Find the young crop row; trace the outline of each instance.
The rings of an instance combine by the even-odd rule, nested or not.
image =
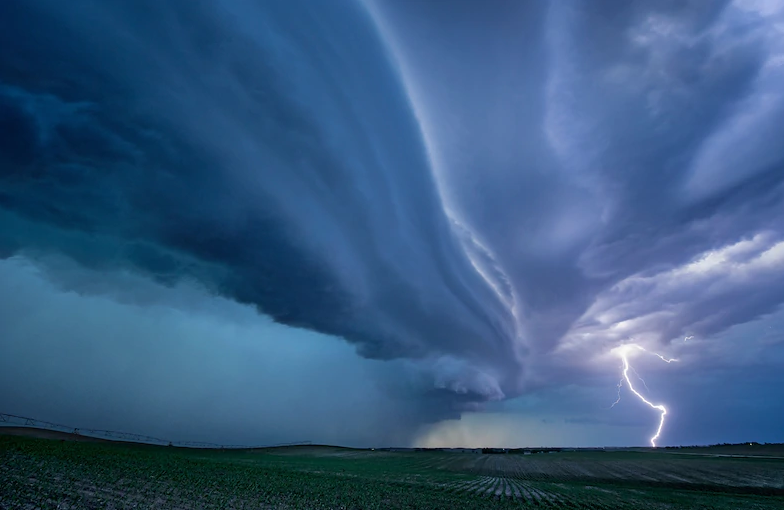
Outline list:
[[[622,508],[623,504],[618,498],[598,497],[589,493],[582,493],[577,496],[570,496],[567,492],[554,487],[543,488],[538,484],[525,482],[514,478],[481,476],[469,481],[452,484],[451,489],[457,492],[468,492],[497,498],[501,500],[515,500],[523,506],[550,508],[584,508],[599,509]]]
[[[56,507],[55,502],[63,508],[93,508],[110,506],[116,508],[222,508],[302,508],[325,509],[350,508],[493,508],[493,502],[477,496],[451,494],[424,479],[413,483],[393,479],[387,482],[346,475],[340,472],[316,474],[266,465],[262,468],[253,464],[196,458],[175,453],[99,448],[93,445],[49,444],[26,442],[18,448],[0,448],[0,508],[27,508]]]
[[[440,469],[468,472],[486,476],[516,476],[545,482],[584,481],[606,481],[610,480],[703,486],[712,485],[721,486],[784,489],[784,462],[761,460],[714,458],[697,458],[685,456],[662,454],[597,454],[581,456],[565,453],[561,454],[517,455],[453,455],[452,463],[442,462]]]
[[[588,478],[580,480],[554,472],[546,479],[522,468],[512,471],[510,467],[522,464],[520,459],[500,460],[502,456],[446,455],[352,455],[325,457],[291,456],[233,452],[202,452],[173,449],[117,446],[0,437],[0,509],[35,508],[147,508],[166,509],[199,508],[212,509],[257,508],[365,509],[396,508],[422,509],[547,508],[595,509],[738,508],[758,509],[784,507],[784,498],[672,491],[644,485],[633,486],[626,480],[596,482]],[[472,469],[461,468],[469,461],[473,463]]]
[[[583,483],[561,483],[534,481],[519,477],[478,476],[472,479],[452,483],[448,486],[449,490],[459,494],[464,493],[476,494],[500,501],[515,501],[522,507],[561,509],[594,509],[601,510],[624,509],[665,508],[708,508],[723,509],[784,508],[784,497],[761,498],[757,496],[674,490],[646,486],[614,485],[610,484],[590,485]]]

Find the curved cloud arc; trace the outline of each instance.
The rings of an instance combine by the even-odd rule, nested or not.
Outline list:
[[[103,3],[86,0],[66,5],[40,0],[0,6],[4,29],[0,39],[0,108],[3,124],[17,135],[0,143],[0,216],[3,254],[58,251],[96,268],[132,267],[165,282],[194,277],[229,297],[257,306],[278,321],[345,337],[366,357],[420,359],[433,374],[433,391],[450,388],[477,401],[513,393],[519,370],[514,317],[470,261],[442,205],[407,96],[366,13],[360,5],[302,2],[269,5],[245,1],[166,4],[152,1]],[[441,372],[447,358],[461,360]],[[25,30],[34,23],[40,31]]]

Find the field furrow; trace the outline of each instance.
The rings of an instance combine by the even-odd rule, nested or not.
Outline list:
[[[262,451],[211,451],[132,445],[76,443],[0,436],[0,510],[44,508],[75,509],[89,508],[136,509],[297,509],[331,510],[340,508],[477,509],[517,508],[619,510],[661,510],[711,508],[719,510],[761,510],[784,508],[784,461],[772,459],[711,458],[661,453],[597,452],[537,455],[481,454],[438,452],[395,453],[321,447],[266,449]]]

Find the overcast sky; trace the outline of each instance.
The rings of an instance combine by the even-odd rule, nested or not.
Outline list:
[[[239,444],[309,441],[358,446],[643,445],[656,431],[660,415],[631,391],[668,410],[658,445],[784,440],[784,2],[779,0],[562,2],[395,0],[288,1],[220,0],[11,0],[0,2],[0,411],[87,428],[108,428],[169,438]],[[632,368],[619,388],[625,351]]]

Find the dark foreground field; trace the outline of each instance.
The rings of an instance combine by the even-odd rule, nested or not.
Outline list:
[[[784,509],[784,459],[715,457],[661,452],[568,452],[530,455],[429,452],[400,453],[324,447],[296,447],[240,451],[211,451],[100,442],[81,442],[0,435],[0,509],[55,508],[154,508],[161,509],[212,508],[363,509],[367,508],[452,509],[540,507],[545,508],[649,509],[705,508],[726,509]]]

